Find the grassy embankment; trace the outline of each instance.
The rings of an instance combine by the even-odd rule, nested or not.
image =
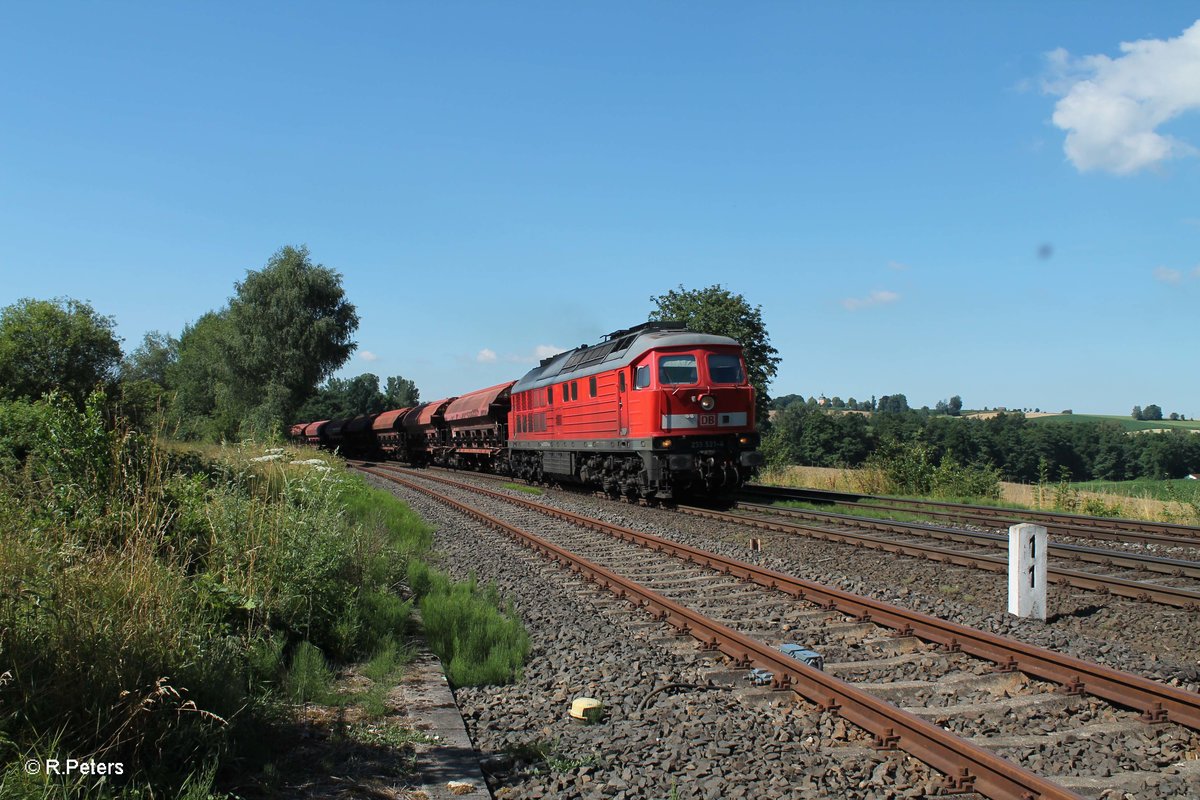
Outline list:
[[[328,460],[297,462],[282,449],[262,459],[252,448],[210,448],[201,452],[166,447],[151,437],[107,426],[98,400],[82,413],[62,402],[0,405],[0,798],[204,797],[234,776],[270,774],[278,732],[296,720],[297,705],[317,701],[359,706],[367,716],[382,711],[382,696],[404,661],[411,603],[396,591],[412,576],[431,639],[460,682],[510,680],[522,663],[528,642],[512,615],[498,608],[498,597],[471,584],[455,585],[420,562],[431,534],[419,518],[389,494],[370,488]],[[27,775],[25,761],[52,758],[122,764],[119,777]],[[353,663],[366,679],[361,686],[335,697],[330,688],[335,672]]]

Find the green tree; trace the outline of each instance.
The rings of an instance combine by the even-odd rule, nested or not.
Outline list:
[[[414,381],[400,376],[392,376],[387,378],[386,387],[384,392],[388,408],[396,409],[416,406],[419,402],[419,391]]]
[[[770,399],[768,388],[781,360],[776,349],[771,346],[767,330],[762,318],[760,306],[751,306],[743,296],[717,285],[698,290],[689,290],[680,285],[677,289],[649,299],[656,305],[648,317],[652,321],[678,320],[686,323],[689,329],[697,332],[731,337],[741,344],[750,382],[756,390],[756,417],[760,426],[767,424]]]
[[[313,264],[307,248],[283,247],[272,256],[262,270],[248,272],[245,280],[236,284],[237,295],[229,302],[229,364],[233,382],[229,388],[248,411],[249,426],[254,429],[277,428],[290,419],[299,405],[314,392],[318,383],[342,365],[357,346],[351,338],[359,323],[355,308],[345,297],[340,274],[320,264]]]
[[[1140,420],[1144,419],[1142,407],[1138,405],[1136,405],[1132,408],[1131,417],[1136,420]]]
[[[237,406],[230,388],[233,379],[228,362],[230,327],[227,311],[206,313],[193,324],[186,326],[178,341],[176,360],[167,367],[167,384],[172,392],[171,414],[180,435],[186,438],[225,439],[236,437],[244,409]]]
[[[910,410],[905,394],[897,394],[895,395],[886,395],[879,398],[877,406],[877,410],[881,413],[890,413],[899,414]]]
[[[121,365],[121,380],[126,381],[150,381],[161,386],[167,386],[167,374],[170,367],[178,359],[179,341],[168,334],[158,331],[150,331],[144,335],[142,343],[124,359]]]
[[[56,389],[67,395],[80,407],[98,384],[109,384],[114,380],[121,357],[120,343],[114,334],[114,318],[98,314],[89,303],[69,298],[41,300],[27,298],[0,310],[0,399],[36,399]]]
[[[296,419],[304,421],[350,417],[366,414],[375,414],[388,409],[402,407],[391,404],[391,400],[380,391],[378,375],[365,373],[350,379],[332,378],[304,403],[294,415]]]
[[[1163,419],[1163,413],[1161,407],[1155,404],[1150,404],[1143,409],[1142,418],[1143,420],[1158,421]]]
[[[961,397],[957,395],[951,397],[948,406],[948,413],[952,416],[958,416],[962,413],[963,402]]]
[[[387,397],[379,390],[379,377],[371,373],[365,373],[349,380],[346,389],[346,416],[353,416],[368,414],[375,414],[387,409]]]

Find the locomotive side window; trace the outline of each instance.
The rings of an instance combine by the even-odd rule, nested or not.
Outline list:
[[[623,370],[618,373],[618,388],[620,392],[624,392],[626,389],[626,383],[625,374]]]
[[[564,382],[561,386],[562,388],[562,398],[563,402],[569,401],[569,389],[568,384]]]
[[[597,396],[597,378],[593,376],[589,378],[589,395],[593,398]]]
[[[546,389],[546,406],[553,406],[553,387],[551,386]]]
[[[695,356],[688,354],[684,355],[666,355],[659,358],[659,382],[664,385],[695,384],[698,380],[698,372]]]
[[[570,386],[571,401],[577,400],[578,394],[577,381],[571,381]]]
[[[634,385],[636,389],[647,388],[650,384],[650,374],[648,365],[637,366]]]
[[[740,358],[731,354],[709,354],[707,358],[707,364],[710,378],[714,383],[731,384],[742,384],[745,380]]]

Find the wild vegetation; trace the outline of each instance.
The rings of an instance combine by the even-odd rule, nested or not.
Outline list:
[[[0,670],[0,797],[90,796],[95,779],[67,781],[25,774],[20,765],[28,758],[71,757],[124,764],[124,792],[208,784],[218,770],[265,741],[260,732],[284,719],[290,704],[329,700],[329,682],[338,666],[358,661],[386,675],[403,653],[411,603],[397,592],[411,573],[422,576],[421,602],[431,642],[450,641],[442,651],[460,683],[512,680],[528,647],[519,623],[490,589],[452,583],[417,560],[430,544],[430,531],[416,515],[386,492],[371,489],[332,459],[242,447],[180,448],[112,420],[103,394],[93,394],[80,410],[65,396],[0,404]]]
[[[308,397],[334,403],[416,401],[416,385],[399,377],[389,379],[385,398],[374,376],[316,386],[348,357],[357,320],[336,272],[310,262],[307,249],[284,247],[259,271],[249,272],[226,308],[203,316],[178,338],[153,331],[124,359],[112,319],[75,300],[21,300],[0,313],[0,798],[209,797],[211,787],[258,764],[268,785],[279,730],[295,722],[298,704],[354,704],[360,714],[376,715],[405,658],[411,606],[428,607],[426,632],[461,684],[514,679],[528,649],[523,629],[492,588],[453,583],[421,561],[432,540],[425,524],[390,494],[370,488],[332,459],[251,442],[272,442]],[[121,764],[121,774],[55,776],[26,773],[25,760],[50,758]],[[332,681],[351,666],[369,688],[332,691]],[[410,574],[422,576],[422,594],[414,599],[404,586]]]

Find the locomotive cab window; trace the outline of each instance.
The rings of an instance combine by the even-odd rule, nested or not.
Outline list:
[[[666,355],[659,358],[659,384],[668,385],[693,384],[698,383],[698,370],[695,356],[690,354],[682,355]]]
[[[710,378],[713,383],[730,384],[741,384],[745,382],[745,378],[740,358],[731,354],[708,354],[707,365]]]
[[[577,381],[571,381],[570,386],[570,395],[572,401],[577,400],[578,396],[578,392]]]
[[[650,373],[648,365],[638,366],[636,370],[634,385],[635,389],[647,388],[650,384]]]
[[[565,402],[569,400],[569,388],[568,384],[564,382],[561,386],[562,388],[562,401]]]
[[[589,378],[589,396],[593,398],[597,396],[597,378],[593,376]]]

